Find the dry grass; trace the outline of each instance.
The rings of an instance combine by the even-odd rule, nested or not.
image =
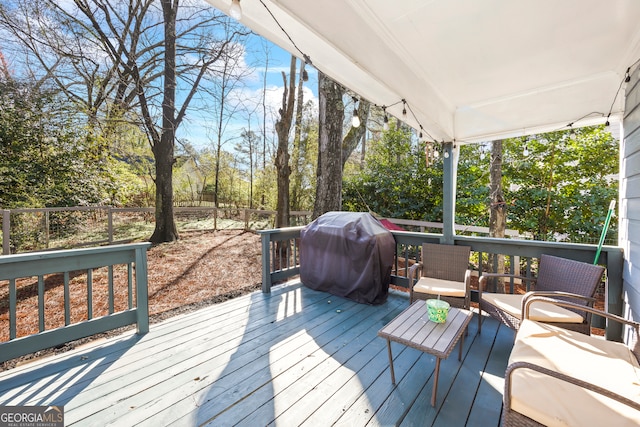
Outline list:
[[[178,241],[154,246],[148,251],[148,274],[149,308],[152,323],[174,315],[226,300],[260,288],[261,280],[261,249],[259,235],[239,230],[201,231],[183,233]],[[39,326],[38,311],[38,283],[35,277],[18,281],[17,337],[38,333]],[[45,278],[45,330],[53,329],[65,325],[64,294],[64,278],[60,275],[50,275]],[[87,277],[85,272],[75,272],[69,276],[70,324],[87,319]],[[105,268],[92,272],[92,297],[93,317],[109,314],[108,272]],[[113,311],[127,310],[129,297],[126,266],[115,266],[113,274],[114,280]],[[0,342],[8,341],[8,286],[0,286]],[[115,331],[65,345],[61,347],[22,358],[27,359],[47,353],[65,351],[86,341],[121,332]],[[5,369],[15,366],[16,361],[9,361],[0,367]]]

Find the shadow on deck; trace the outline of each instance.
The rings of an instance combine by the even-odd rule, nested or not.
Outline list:
[[[472,320],[464,345],[462,362],[457,361],[457,349],[441,365],[436,408],[429,406],[436,358],[398,344],[392,344],[397,387],[392,387],[385,341],[376,332],[408,306],[408,298],[393,292],[386,303],[378,306],[368,306],[304,287],[297,282],[272,288],[272,294],[254,293],[152,325],[149,333],[141,337],[130,333],[0,373],[0,405],[64,405],[66,425],[169,425],[190,426],[265,425],[354,426],[377,425],[466,425],[499,426],[504,373],[513,341],[513,332],[489,318],[484,320],[482,335],[477,336],[477,322]]]

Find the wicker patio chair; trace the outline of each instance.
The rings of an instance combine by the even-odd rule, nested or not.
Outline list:
[[[505,374],[503,401],[502,425],[506,427],[523,426],[545,426],[550,420],[561,424],[635,426],[640,424],[640,386],[637,381],[640,362],[640,323],[592,308],[565,301],[554,300],[544,297],[533,297],[526,304],[522,327],[516,335],[516,340]],[[566,308],[580,309],[626,326],[626,343],[607,341],[599,337],[585,335],[528,319],[529,305],[540,301]]]
[[[446,301],[453,307],[469,309],[470,295],[470,281],[471,273],[469,269],[469,263],[470,247],[466,246],[435,244],[422,244],[422,258],[420,263],[415,264],[409,269],[408,276],[410,286],[410,304],[419,299],[439,298]]]
[[[485,273],[480,277],[478,293],[479,305],[478,332],[481,333],[482,315],[483,310],[507,326],[517,330],[521,321],[524,304],[528,298],[535,296],[545,296],[557,299],[570,300],[577,304],[592,307],[595,300],[594,296],[598,286],[601,282],[604,271],[603,267],[573,260],[542,254],[540,260],[537,278],[526,277],[496,273]],[[532,308],[531,319],[542,322],[551,322],[558,326],[590,335],[591,319],[591,312],[573,308],[569,309],[540,302]],[[485,291],[487,280],[496,277],[508,277],[519,278],[524,281],[530,281],[533,290],[524,294],[492,293]]]

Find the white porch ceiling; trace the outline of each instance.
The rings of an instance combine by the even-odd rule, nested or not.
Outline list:
[[[640,0],[241,0],[243,15],[241,22],[254,31],[297,56],[307,55],[315,67],[371,102],[387,108],[389,113],[401,118],[402,99],[406,100],[409,112],[405,121],[417,129],[422,125],[429,139],[464,142],[482,141],[565,128],[570,123],[580,126],[604,122],[612,107],[612,118],[619,117],[624,109],[624,89],[618,93],[626,71],[640,59]],[[231,0],[206,0],[224,12],[228,11]]]

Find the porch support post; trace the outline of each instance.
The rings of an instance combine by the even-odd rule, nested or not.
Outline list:
[[[271,293],[271,288],[272,284],[271,277],[271,261],[270,257],[271,241],[271,234],[267,232],[258,232],[261,236],[262,256],[262,293],[268,294]]]
[[[456,169],[458,155],[458,151],[452,142],[445,142],[443,149],[444,156],[443,177],[443,236],[441,242],[443,244],[453,244],[455,233],[455,209],[456,187]]]
[[[608,251],[606,260],[607,272],[607,291],[605,294],[605,307],[607,312],[624,317],[623,296],[623,269],[624,265],[623,252]],[[624,332],[622,324],[614,321],[607,321],[605,332],[605,336],[607,340],[624,342]]]

